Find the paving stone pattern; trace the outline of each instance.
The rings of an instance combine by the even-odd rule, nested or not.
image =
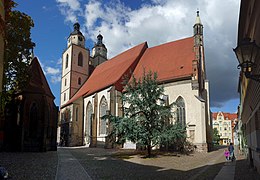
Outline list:
[[[189,180],[214,179],[220,172],[225,170],[225,166],[229,166],[235,169],[235,174],[232,174],[234,179],[245,179],[249,180],[260,179],[259,175],[254,171],[249,169],[243,156],[242,155],[237,157],[237,161],[232,164],[227,164],[230,162],[225,162],[224,149],[219,149],[209,153],[196,153],[188,155],[176,154],[160,154],[153,158],[143,158],[143,156],[129,153],[134,151],[125,151],[112,149],[94,148],[81,147],[77,148],[66,148],[62,147],[55,151],[40,153],[12,153],[0,152],[0,166],[4,166],[8,171],[12,179],[23,180],[29,180],[33,179],[40,180],[73,180],[90,179],[94,180],[105,179],[162,179],[187,179]]]

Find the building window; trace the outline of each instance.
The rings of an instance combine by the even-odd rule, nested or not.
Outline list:
[[[66,101],[66,93],[64,93],[64,101]]]
[[[64,83],[66,87],[67,84],[67,80],[66,77],[64,81],[66,81]]]
[[[69,58],[67,53],[66,57],[65,68],[68,68],[68,60]]]
[[[176,101],[177,109],[177,122],[178,122],[184,126],[186,125],[185,109],[185,105],[184,100],[182,97],[178,97]]]
[[[78,37],[79,41],[82,41],[84,39],[80,36]]]
[[[78,120],[78,107],[76,107],[76,118],[75,118],[77,122]]]
[[[93,111],[92,104],[89,102],[87,106],[86,112],[87,112],[85,125],[85,129],[86,143],[90,143],[90,139],[92,135],[92,125]]]
[[[222,130],[221,126],[220,128],[220,132]]]
[[[99,134],[106,134],[106,128],[107,130],[106,124],[106,120],[102,119],[103,116],[106,115],[107,109],[108,111],[108,107],[107,100],[104,98],[106,97],[102,97],[101,101],[100,102],[100,116],[99,127],[100,129]]]
[[[79,76],[78,81],[78,85],[81,85],[81,78]]]
[[[35,103],[33,103],[30,109],[30,114],[29,129],[29,136],[33,138],[35,138],[37,136],[38,122],[38,111],[37,104]]]
[[[78,56],[78,66],[81,66],[82,68],[83,64],[83,56],[81,52],[80,52]]]

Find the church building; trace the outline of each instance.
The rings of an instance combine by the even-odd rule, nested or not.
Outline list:
[[[127,50],[110,59],[107,59],[107,49],[103,42],[103,36],[99,34],[91,53],[85,46],[85,38],[80,31],[80,27],[79,23],[74,23],[74,30],[68,38],[67,47],[62,56],[61,102],[60,107],[60,129],[61,143],[67,146],[89,145],[91,147],[95,147],[100,146],[112,149],[113,145],[108,141],[107,136],[110,128],[109,123],[101,119],[102,116],[109,114],[119,116],[123,116],[121,94],[124,88],[123,85],[126,76],[134,75],[137,79],[142,77],[144,69],[147,71],[157,72],[158,77],[157,80],[159,84],[164,86],[164,99],[169,103],[176,102],[176,106],[173,110],[175,115],[172,119],[187,125],[187,131],[188,140],[196,146],[198,151],[207,151],[211,148],[212,142],[212,122],[210,117],[209,102],[209,88],[206,76],[203,36],[203,26],[197,11],[196,21],[193,27],[194,31],[193,36],[152,47],[148,47],[147,42],[142,43]],[[128,147],[126,143],[123,147]]]

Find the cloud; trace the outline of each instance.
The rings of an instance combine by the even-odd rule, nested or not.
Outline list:
[[[76,8],[70,8],[73,14],[82,11],[81,15],[84,21],[83,29],[87,38],[96,41],[96,36],[100,30],[104,38],[104,42],[108,49],[108,55],[110,58],[127,49],[143,42],[148,41],[149,47],[176,40],[186,37],[193,36],[193,27],[195,20],[197,7],[200,11],[200,15],[204,28],[204,36],[207,76],[210,81],[211,106],[216,107],[222,107],[227,101],[238,98],[237,90],[238,76],[238,71],[236,68],[237,63],[232,48],[236,46],[237,30],[239,7],[239,2],[236,0],[228,0],[219,2],[218,0],[189,0],[185,1],[159,0],[151,0],[149,5],[146,0],[139,8],[132,9],[122,1],[97,1],[92,0]],[[71,15],[66,14],[66,20]],[[61,0],[56,1],[61,3]]]
[[[61,80],[61,76],[51,76],[51,82],[54,84],[59,83]]]
[[[60,68],[58,68],[46,67],[46,69],[45,70],[47,75],[53,75],[60,74]]]
[[[76,23],[74,22],[76,22],[78,18],[76,17],[80,16],[80,15],[82,11],[80,7],[80,2],[77,0],[56,0],[57,4],[58,2],[59,9],[62,15],[64,15],[66,19],[64,19],[68,22]]]
[[[59,58],[57,62],[57,65],[61,65],[62,63],[62,58]]]

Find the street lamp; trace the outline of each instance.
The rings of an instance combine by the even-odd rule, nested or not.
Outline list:
[[[237,67],[239,70],[241,67],[242,72],[245,74],[246,78],[249,78],[257,81],[260,82],[260,74],[256,75],[253,75],[252,72],[252,68],[256,67],[255,61],[257,58],[259,53],[260,47],[254,42],[256,41],[251,41],[251,39],[250,38],[246,38],[242,40],[242,42],[234,49],[233,49],[236,55],[239,62],[239,64]]]

